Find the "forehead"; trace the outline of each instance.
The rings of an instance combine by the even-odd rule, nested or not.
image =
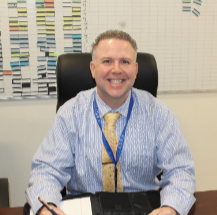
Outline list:
[[[121,57],[125,57],[132,58],[135,56],[136,52],[129,41],[123,40],[121,39],[112,38],[108,39],[104,39],[99,42],[95,49],[93,53],[95,56],[96,57],[106,57],[119,56],[124,55]]]

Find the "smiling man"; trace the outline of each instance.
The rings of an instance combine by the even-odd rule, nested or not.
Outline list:
[[[52,204],[55,211],[60,215],[65,215],[58,207],[61,200],[60,192],[67,183],[68,194],[94,193],[99,191],[116,192],[137,192],[149,190],[158,190],[161,186],[161,207],[153,211],[150,215],[186,215],[195,201],[193,194],[195,190],[195,183],[194,162],[184,138],[180,130],[178,123],[170,109],[157,99],[147,92],[133,88],[138,71],[138,63],[136,62],[137,50],[136,42],[125,31],[111,30],[103,33],[98,36],[92,46],[92,60],[90,64],[91,73],[96,82],[96,88],[81,92],[74,98],[65,103],[59,110],[53,124],[38,150],[33,159],[31,176],[26,194],[27,199],[34,213],[38,211],[40,215],[48,215],[49,211],[39,203],[38,196]],[[156,177],[162,169],[163,171],[162,180],[158,181]]]

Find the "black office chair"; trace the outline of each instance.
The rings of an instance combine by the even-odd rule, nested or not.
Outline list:
[[[58,57],[57,65],[56,69],[57,83],[57,105],[56,109],[58,110],[61,105],[71,98],[76,96],[79,92],[83,90],[87,90],[96,86],[94,79],[92,78],[89,65],[91,60],[91,53],[72,53],[70,54],[63,54]],[[135,82],[134,87],[140,89],[150,92],[153,96],[157,97],[158,77],[158,72],[156,62],[154,56],[150,54],[144,53],[138,53],[137,60],[139,67],[137,78]]]
[[[0,208],[8,208],[9,206],[9,186],[8,179],[6,178],[0,178]]]

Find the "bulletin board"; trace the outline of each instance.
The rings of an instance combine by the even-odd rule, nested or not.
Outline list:
[[[199,0],[168,0],[164,1],[154,0],[0,0],[0,100],[56,97],[56,77],[55,72],[58,55],[65,53],[80,52],[90,52],[92,43],[98,34],[109,29],[120,29],[129,33],[137,42],[139,52],[145,52],[153,54],[156,58],[159,74],[159,85],[158,92],[217,90],[217,4],[216,0],[203,1]]]

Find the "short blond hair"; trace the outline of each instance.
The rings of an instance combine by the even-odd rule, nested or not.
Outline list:
[[[97,46],[100,41],[105,39],[109,39],[113,38],[123,40],[130,42],[130,43],[135,51],[137,52],[137,45],[135,40],[127,33],[123,31],[119,30],[110,30],[106,31],[97,36],[97,38],[96,38],[94,43],[92,45],[91,53],[93,57],[93,53]]]

